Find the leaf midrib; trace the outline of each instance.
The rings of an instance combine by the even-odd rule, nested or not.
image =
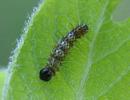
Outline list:
[[[83,100],[85,88],[84,88],[87,82],[89,77],[89,73],[91,69],[93,61],[92,57],[93,59],[93,54],[94,46],[96,39],[99,33],[99,31],[103,23],[104,19],[103,18],[106,11],[106,9],[109,3],[109,1],[107,0],[105,3],[100,15],[95,26],[96,26],[95,34],[94,34],[91,44],[89,46],[90,49],[89,50],[88,59],[86,60],[85,69],[83,73],[82,78],[80,82],[80,84],[78,90],[76,94],[76,99],[79,100]]]

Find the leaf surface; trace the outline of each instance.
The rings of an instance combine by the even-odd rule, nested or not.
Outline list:
[[[129,100],[130,98],[130,27],[130,20],[119,22],[114,22],[112,19],[112,14],[114,10],[120,2],[120,0],[46,0],[41,5],[32,20],[28,28],[28,30],[23,37],[23,39],[16,51],[13,58],[13,61],[10,66],[11,71],[9,75],[8,82],[5,87],[5,91],[4,98],[8,100]],[[82,38],[77,41],[66,56],[66,57],[60,66],[60,71],[56,73],[52,80],[48,82],[44,82],[39,79],[39,73],[40,69],[44,67],[51,52],[59,40],[65,35],[79,24],[87,24],[89,27],[89,32]]]

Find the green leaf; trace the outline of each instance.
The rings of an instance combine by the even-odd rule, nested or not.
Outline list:
[[[19,43],[17,48],[14,52],[13,60],[10,66],[10,70],[4,92],[3,98],[6,100],[130,100],[130,27],[130,20],[126,20],[121,22],[114,22],[112,19],[112,14],[114,10],[120,2],[120,0],[47,0],[42,3],[37,11],[34,15],[32,20],[29,25],[27,30]],[[59,67],[61,68],[52,79],[52,80],[48,82],[44,82],[39,79],[39,73],[40,69],[44,67],[47,63],[47,59],[57,42],[62,36],[66,34],[80,23],[87,24],[89,27],[89,32],[82,38],[77,41],[66,56],[62,63]]]
[[[4,84],[4,82],[6,74],[5,70],[0,70],[0,99],[1,97],[2,91]]]

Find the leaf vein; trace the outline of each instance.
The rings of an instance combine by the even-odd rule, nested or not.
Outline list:
[[[130,41],[130,35],[129,38],[124,40],[124,41],[117,46],[118,47],[105,54],[102,54],[104,55],[93,63],[94,64],[95,64],[99,62],[110,55],[117,52],[123,45],[129,41]]]
[[[107,87],[105,90],[98,95],[97,99],[106,94],[119,82],[124,78],[122,77],[124,77],[128,74],[130,70],[130,66],[129,66],[124,70],[123,70],[121,74],[118,76],[120,77],[118,77],[108,86]]]
[[[76,99],[78,100],[82,100],[84,96],[83,94],[85,90],[84,88],[85,84],[87,81],[89,77],[89,73],[92,66],[93,60],[92,62],[93,58],[92,60],[93,56],[93,51],[95,42],[97,37],[99,33],[99,31],[103,23],[104,19],[105,18],[103,18],[106,11],[106,9],[109,3],[107,0],[106,3],[105,3],[100,15],[98,21],[97,19],[95,34],[92,41],[89,46],[90,50],[89,51],[87,63],[85,65],[86,67],[83,73],[82,80],[81,78],[80,84],[78,90],[76,94]]]

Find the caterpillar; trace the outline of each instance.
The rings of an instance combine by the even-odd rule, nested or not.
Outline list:
[[[59,69],[58,67],[61,63],[61,62],[64,58],[66,55],[68,51],[73,45],[75,41],[85,35],[85,33],[89,32],[88,31],[88,26],[86,24],[83,24],[79,25],[75,28],[69,32],[68,33],[68,34],[61,39],[53,50],[49,57],[48,62],[45,67],[40,70],[39,74],[39,78],[44,81],[48,81],[51,80],[52,76],[54,76]]]

